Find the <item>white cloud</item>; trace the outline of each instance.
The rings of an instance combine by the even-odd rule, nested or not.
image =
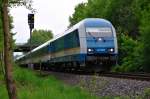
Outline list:
[[[68,18],[72,15],[74,11],[74,7],[78,4],[82,2],[87,2],[87,0],[32,0],[34,1],[34,5],[33,6],[37,11],[37,13],[35,15],[35,28],[38,29],[45,29],[52,30],[54,34],[54,35],[58,34],[62,32],[66,29],[69,24]],[[13,31],[18,33],[16,35],[14,38],[18,41],[16,42],[21,43],[26,42],[29,37],[29,30],[27,20],[27,16],[30,11],[29,11],[23,7],[19,7],[11,9],[11,14],[14,18],[14,23],[15,29],[14,27]]]

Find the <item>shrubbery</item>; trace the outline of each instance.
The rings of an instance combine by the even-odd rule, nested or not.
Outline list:
[[[118,43],[119,49],[119,62],[118,64],[120,65],[113,67],[112,71],[113,69],[113,71],[126,72],[133,72],[137,71],[135,72],[142,71],[143,69],[142,65],[143,61],[141,53],[142,54],[141,50],[142,52],[141,48],[142,50],[142,45],[138,40],[134,40],[130,37],[128,35],[122,34],[121,33],[119,40],[118,39],[119,45]]]

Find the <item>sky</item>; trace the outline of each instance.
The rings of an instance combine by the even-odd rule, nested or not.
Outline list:
[[[87,0],[33,0],[33,8],[37,11],[35,15],[35,29],[39,29],[50,30],[52,31],[54,35],[57,35],[61,33],[66,30],[68,25],[69,25],[69,16],[70,16],[74,13],[74,9],[76,5],[83,2],[87,2]],[[32,13],[24,7],[16,7],[18,8],[13,8],[10,10],[11,16],[12,14],[14,23],[13,21],[14,28],[12,31],[17,34],[14,37],[15,40],[16,38],[16,43],[26,43],[30,36],[28,35],[30,34],[29,29],[28,23],[27,19],[28,13]]]

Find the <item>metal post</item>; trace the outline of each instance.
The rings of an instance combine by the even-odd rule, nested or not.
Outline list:
[[[29,40],[30,45],[29,43],[30,49],[29,54],[30,62],[32,63],[29,63],[29,68],[33,69],[32,61],[31,57],[32,59],[31,54],[32,46],[31,42],[32,36],[32,28],[30,28],[30,42]]]
[[[30,28],[30,39],[29,44],[30,48],[30,52],[31,54],[32,46],[31,42],[32,36],[32,28]]]
[[[28,22],[30,30],[30,37],[29,44],[30,42],[29,47],[30,45],[29,57],[30,59],[29,68],[33,69],[33,66],[31,56],[32,45],[31,42],[32,34],[32,30],[34,27],[34,14],[28,14]]]

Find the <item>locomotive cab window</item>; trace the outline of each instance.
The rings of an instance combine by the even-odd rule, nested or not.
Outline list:
[[[112,32],[111,28],[107,27],[95,28],[97,27],[90,27],[86,28],[87,37],[92,37],[90,36],[95,37],[112,37]]]

